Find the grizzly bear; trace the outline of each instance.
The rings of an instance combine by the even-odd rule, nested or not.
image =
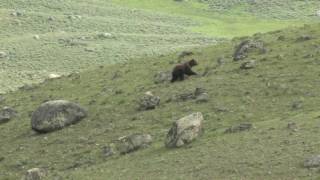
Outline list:
[[[196,75],[198,74],[194,72],[190,69],[194,66],[198,65],[197,61],[193,59],[189,61],[182,64],[179,64],[175,66],[172,72],[172,77],[171,81],[172,83],[176,81],[177,80],[183,81],[184,79],[184,74],[189,75],[187,76]]]

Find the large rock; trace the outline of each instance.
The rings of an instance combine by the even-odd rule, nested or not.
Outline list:
[[[151,110],[156,108],[160,103],[160,97],[156,96],[155,96],[149,91],[145,93],[144,96],[141,97],[139,101],[139,109],[142,110]]]
[[[120,154],[124,154],[129,153],[135,151],[139,149],[148,147],[152,142],[152,138],[151,135],[147,134],[134,134],[132,135],[120,138],[119,141],[119,145],[118,143],[117,148],[120,153]]]
[[[0,124],[5,123],[9,121],[16,116],[17,112],[13,109],[9,107],[5,107],[1,109],[0,112]]]
[[[233,59],[236,61],[244,59],[248,56],[248,53],[254,50],[258,50],[261,53],[265,53],[266,51],[265,47],[263,42],[257,41],[246,40],[244,41],[243,41],[237,46],[233,56]]]
[[[50,101],[43,104],[35,111],[33,112],[31,121],[32,129],[36,131],[41,133],[45,133],[61,129],[67,126],[75,123],[81,120],[85,117],[87,116],[87,112],[83,108],[76,104],[65,100],[57,100],[53,101]]]
[[[22,179],[23,180],[40,180],[44,179],[45,175],[45,171],[39,168],[35,168],[28,170],[25,175]]]
[[[201,135],[203,131],[203,117],[202,113],[198,112],[182,118],[176,121],[171,128],[168,133],[167,136],[165,143],[166,147],[170,148],[179,147],[190,143]]]

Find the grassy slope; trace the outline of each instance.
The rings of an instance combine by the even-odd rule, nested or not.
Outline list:
[[[239,70],[240,62],[232,62],[233,47],[241,41],[237,39],[212,47],[195,49],[194,57],[200,61],[200,65],[194,69],[201,73],[208,67],[210,71],[208,75],[203,77],[193,77],[183,82],[158,84],[153,84],[153,76],[157,71],[170,70],[173,65],[169,62],[178,60],[176,54],[155,58],[145,58],[127,63],[113,65],[47,82],[38,86],[31,90],[22,90],[5,95],[6,100],[1,102],[1,106],[12,106],[19,111],[19,117],[0,127],[0,155],[5,158],[0,163],[0,179],[18,179],[28,168],[43,167],[49,170],[49,179],[56,177],[63,179],[201,179],[314,179],[320,175],[317,171],[302,168],[304,157],[314,154],[319,154],[320,145],[318,141],[320,117],[319,105],[320,87],[318,80],[319,72],[320,38],[320,24],[296,29],[289,29],[251,37],[264,41],[268,50],[266,54],[250,54],[248,59],[257,60],[257,67],[251,70]],[[49,134],[37,135],[30,128],[30,114],[41,102],[54,99],[66,99],[80,103],[89,110],[89,117],[74,126]],[[206,132],[201,138],[185,148],[171,150],[165,149],[163,143],[167,131],[174,120],[199,110],[204,114]],[[124,156],[115,156],[105,160],[102,156],[102,146],[113,142],[119,137],[136,132],[144,132],[153,134],[154,142],[150,148]],[[197,87],[206,88],[211,98],[208,103],[198,104],[193,101],[179,102],[165,102],[170,96],[193,90]],[[136,99],[146,91],[151,91],[162,98],[160,107],[154,110],[141,112],[136,110]],[[236,134],[223,134],[225,128],[243,122],[252,122],[256,128],[250,131]],[[294,132],[286,128],[289,122],[296,122],[299,130]],[[302,42],[295,40],[302,35],[314,36],[313,40]],[[217,66],[217,61],[222,56],[225,63],[221,66]],[[298,102],[302,105],[299,109],[293,109],[292,105]],[[282,35],[286,38],[283,42],[276,39]],[[112,80],[116,73],[118,78]]]
[[[207,4],[196,1],[178,2],[171,0],[164,0],[160,1],[152,0],[94,0],[90,1],[80,0],[67,0],[62,2],[58,0],[47,1],[43,0],[34,1],[28,0],[24,1],[16,0],[2,0],[0,4],[0,50],[9,54],[8,58],[1,58],[0,77],[0,93],[9,91],[26,84],[39,83],[52,74],[66,74],[85,70],[89,67],[95,67],[106,64],[112,64],[125,61],[133,57],[153,56],[172,52],[176,50],[211,44],[215,41],[212,37],[224,37],[231,38],[237,36],[251,35],[257,32],[266,32],[290,26],[294,26],[313,21],[309,16],[316,6],[318,2],[313,1],[284,4],[283,0],[279,3],[266,3],[273,11],[264,12],[265,17],[255,16],[247,12],[248,2],[239,5],[235,3],[229,6],[232,0],[220,2],[218,7],[212,6],[209,0]],[[303,18],[285,16],[280,20],[273,17],[282,13],[279,9],[285,9],[284,14],[298,12],[297,14]],[[114,38],[97,38],[98,35],[106,32],[112,34]],[[263,4],[259,3],[250,9],[267,9]],[[22,12],[22,16],[17,17],[9,15],[16,10]],[[70,15],[82,16],[70,19]],[[34,39],[35,34],[39,36],[39,40]],[[53,17],[53,22],[47,19]],[[223,6],[225,10],[218,10]],[[296,8],[301,6],[305,8]]]
[[[244,0],[240,1],[236,0],[209,0],[205,1],[202,1],[209,5],[210,9],[214,11],[218,11],[223,12],[230,14],[239,13],[239,14],[250,15],[262,18],[268,18],[284,20],[289,19],[305,19],[316,18],[316,12],[319,8],[320,2],[316,0],[308,0],[304,1],[298,0],[253,0],[255,1],[249,0]]]
[[[279,3],[279,1],[262,2],[258,1],[259,3],[252,5],[248,2],[239,3],[239,1],[235,2],[233,0],[215,1],[209,1],[205,3],[201,3],[198,1],[187,1],[179,2],[171,0],[164,0],[160,1],[154,0],[112,0],[115,2],[124,6],[147,9],[148,10],[156,11],[187,17],[195,20],[201,23],[198,27],[191,27],[192,31],[199,32],[215,37],[222,37],[231,38],[237,36],[246,36],[251,35],[257,32],[266,32],[284,28],[290,26],[297,26],[312,20],[312,18],[308,16],[312,13],[315,13],[316,4],[320,6],[319,2],[307,3],[309,2],[300,2],[298,5],[294,2]],[[277,15],[295,13],[296,10],[301,17],[293,16],[295,17],[285,16],[282,18],[276,18]],[[257,13],[253,14],[248,12],[253,10]],[[285,12],[279,11],[286,8]],[[291,6],[295,6],[290,11]],[[305,7],[299,9],[296,7],[301,7]],[[262,14],[264,16],[256,16]],[[264,11],[260,12],[262,8]]]
[[[0,50],[9,54],[8,58],[1,58],[0,77],[0,93],[10,90],[13,90],[22,85],[40,82],[52,73],[61,74],[67,74],[71,72],[77,72],[92,67],[97,67],[98,65],[111,64],[121,62],[133,57],[152,56],[160,54],[172,52],[178,49],[211,44],[215,40],[188,31],[187,28],[197,23],[182,17],[175,17],[163,14],[146,12],[141,10],[133,10],[116,5],[109,1],[97,1],[67,0],[62,2],[58,0],[48,1],[41,0],[36,1],[5,0],[0,2]],[[111,33],[114,38],[97,38],[100,33]],[[23,15],[17,17],[10,14],[16,11],[22,12]],[[70,19],[70,15],[80,15],[82,19],[76,18]],[[34,39],[34,35],[39,35],[39,40]],[[53,21],[48,20],[51,16]]]

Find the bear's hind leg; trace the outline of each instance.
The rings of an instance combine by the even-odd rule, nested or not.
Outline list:
[[[179,80],[182,81],[185,79],[184,74],[185,73],[180,73],[179,76]]]
[[[172,73],[172,76],[171,83],[175,82],[178,78],[178,76],[174,73]]]

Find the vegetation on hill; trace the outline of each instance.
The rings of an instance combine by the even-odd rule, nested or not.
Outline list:
[[[186,1],[178,2],[171,0],[94,0],[90,1],[80,0],[54,0],[50,1],[40,0],[36,1],[2,0],[0,4],[0,61],[1,65],[0,70],[0,93],[8,92],[24,85],[42,82],[52,74],[63,75],[107,64],[112,64],[126,61],[134,57],[136,58],[171,53],[177,50],[212,44],[219,38],[232,38],[236,36],[245,36],[260,32],[266,32],[314,21],[314,17],[309,16],[320,3],[316,1],[266,1],[244,2],[239,4],[232,1],[207,1],[203,3],[196,1]],[[252,14],[263,14],[263,16],[252,16]],[[278,16],[282,18],[275,18],[271,16]]]
[[[295,28],[255,35],[249,38],[238,38],[210,47],[193,49],[194,55],[183,59],[196,58],[200,64],[193,69],[201,74],[196,77],[191,77],[184,81],[172,84],[168,82],[158,84],[154,84],[154,75],[161,71],[169,71],[179,60],[176,53],[157,57],[136,59],[113,65],[105,66],[53,80],[4,95],[0,105],[13,107],[20,116],[0,126],[0,179],[19,179],[26,170],[35,167],[45,168],[49,173],[49,179],[253,179],[315,179],[320,176],[316,169],[308,169],[303,167],[304,158],[319,153],[320,145],[318,141],[320,116],[319,105],[320,99],[318,78],[319,74],[320,36],[320,25],[307,25],[301,28]],[[56,99],[66,99],[80,104],[88,110],[88,117],[79,123],[56,132],[40,135],[32,131],[30,125],[30,115],[42,102]],[[165,137],[173,121],[194,112],[202,112],[204,116],[204,124],[205,132],[202,137],[187,147],[176,149],[165,149],[164,144]],[[125,155],[115,155],[105,159],[102,152],[103,146],[112,144],[119,138],[134,133],[150,133],[155,141],[149,148]],[[249,51],[245,60],[233,61],[234,47],[247,39],[256,42],[263,42],[264,52]],[[137,100],[148,90],[161,98],[160,106],[153,110],[143,111],[137,110]],[[209,95],[208,102],[197,103],[194,99],[181,100],[177,97],[182,94],[193,92],[196,88],[203,88]],[[252,123],[254,128],[249,131],[232,134],[224,133],[227,128],[244,122]],[[244,62],[255,62],[251,69],[241,68]],[[288,124],[295,124],[296,128],[288,128]]]
[[[202,2],[209,4],[211,10],[218,11],[230,14],[234,14],[235,13],[245,15],[252,15],[260,18],[275,19],[305,19],[316,18],[316,13],[320,7],[320,2],[316,0],[309,0],[305,1],[297,0],[240,0],[242,1],[236,0],[199,0]]]
[[[109,1],[93,1],[67,0],[63,2],[59,0],[47,1],[33,1],[5,0],[0,2],[0,45],[0,52],[6,54],[6,57],[0,59],[1,66],[0,69],[0,93],[7,92],[25,84],[39,83],[45,79],[51,74],[57,74],[61,75],[73,72],[78,72],[101,65],[110,64],[126,61],[133,57],[141,57],[159,55],[197,46],[212,44],[216,40],[189,31],[186,29],[198,23],[183,17],[179,17],[153,12],[148,12],[141,10],[134,10],[122,7],[118,5],[114,5]]]
[[[315,0],[308,1],[290,0],[246,0],[242,1],[236,0],[192,0],[184,1],[164,0],[160,1],[154,0],[112,0],[116,3],[125,6],[135,8],[140,8],[163,13],[176,15],[189,18],[201,23],[195,27],[191,27],[191,30],[215,37],[223,37],[228,38],[251,35],[257,32],[267,32],[284,28],[290,26],[298,26],[307,22],[317,21],[318,17],[316,15],[317,10],[320,6],[320,2]]]

